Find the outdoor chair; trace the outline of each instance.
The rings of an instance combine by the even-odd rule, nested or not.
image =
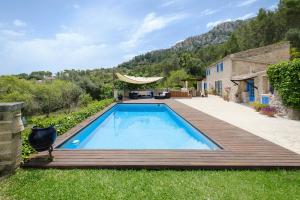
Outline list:
[[[167,99],[171,98],[171,93],[169,92],[162,92],[164,93],[154,96],[155,99]]]

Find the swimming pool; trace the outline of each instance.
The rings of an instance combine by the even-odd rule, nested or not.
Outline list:
[[[220,149],[217,145],[177,114],[165,104],[129,104],[121,103],[114,106],[94,121],[56,148],[63,149],[192,149],[213,150]]]

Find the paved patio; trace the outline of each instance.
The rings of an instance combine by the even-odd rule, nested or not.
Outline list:
[[[191,99],[175,99],[178,101],[214,117],[222,120],[247,131],[263,138],[288,149],[297,153],[300,154],[300,121],[290,120],[285,118],[279,117],[272,118],[260,114],[251,108],[232,102],[225,102],[222,98],[212,95],[206,98],[195,97]]]

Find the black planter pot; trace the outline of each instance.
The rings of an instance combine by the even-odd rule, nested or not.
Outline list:
[[[31,132],[28,138],[29,142],[29,143],[35,150],[39,152],[48,150],[51,158],[53,158],[52,157],[51,153],[53,149],[52,146],[55,141],[57,136],[55,128],[52,126],[51,126],[47,128],[41,128],[33,127]]]
[[[121,95],[118,95],[118,100],[121,101],[123,100],[123,95],[119,94]]]

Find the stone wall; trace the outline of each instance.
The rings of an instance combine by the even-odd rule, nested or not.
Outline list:
[[[23,124],[21,120],[21,108],[23,107],[23,103],[0,103],[0,177],[9,174],[15,170],[20,164],[21,160],[21,149],[22,145],[21,140],[21,133],[24,129]]]
[[[287,107],[283,105],[282,100],[280,96],[277,92],[278,91],[274,91],[274,93],[271,98],[270,102],[270,106],[275,107],[277,111],[279,116],[285,116],[290,119],[295,120],[300,120],[300,110],[290,109],[292,108],[287,108]]]

